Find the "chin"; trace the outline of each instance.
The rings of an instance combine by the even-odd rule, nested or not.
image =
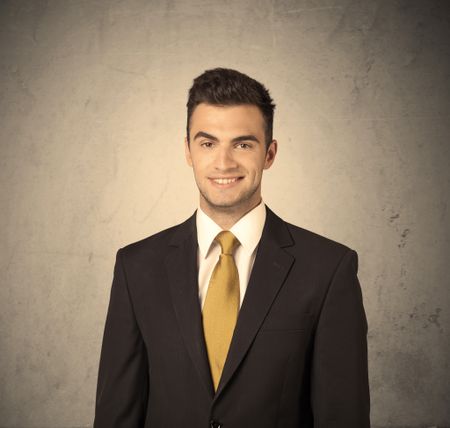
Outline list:
[[[208,203],[212,208],[219,209],[230,209],[238,207],[240,204],[240,202],[227,201],[223,201],[213,202],[209,201]]]
[[[211,198],[207,198],[206,202],[211,208],[219,210],[230,210],[239,209],[245,206],[249,203],[249,199],[230,199],[226,200],[222,199],[222,200],[217,199],[215,200]]]
[[[206,197],[202,196],[205,201],[207,205],[214,209],[224,209],[233,208],[238,206],[243,202],[239,200],[225,199],[214,198],[208,197]]]

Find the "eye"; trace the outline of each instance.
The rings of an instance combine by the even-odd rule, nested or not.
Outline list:
[[[251,145],[247,143],[238,143],[236,147],[240,148],[241,149],[247,149],[251,148]]]
[[[208,148],[212,148],[213,144],[213,143],[209,141],[204,141],[206,142],[202,142],[200,145],[203,147]]]

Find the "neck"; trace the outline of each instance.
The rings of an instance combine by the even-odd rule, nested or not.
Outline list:
[[[203,211],[218,225],[224,230],[228,230],[238,221],[246,214],[254,208],[261,202],[261,198],[254,203],[249,205],[244,208],[230,207],[212,207],[208,204],[204,203],[204,201],[200,199],[200,206]]]

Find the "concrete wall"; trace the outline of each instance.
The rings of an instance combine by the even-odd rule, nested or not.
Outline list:
[[[275,135],[279,141],[279,158],[264,178],[263,197],[268,205],[287,220],[352,246],[360,254],[360,274],[369,324],[370,368],[373,426],[450,426],[449,385],[449,257],[450,19],[448,1],[229,0],[83,1],[17,1],[0,2],[0,282],[0,427],[60,427],[89,426],[92,422],[99,353],[116,249],[185,219],[196,208],[197,194],[191,171],[183,159],[186,93],[194,77],[209,67],[223,66],[236,68],[266,83],[277,103]]]

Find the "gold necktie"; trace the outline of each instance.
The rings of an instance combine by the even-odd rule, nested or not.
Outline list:
[[[240,303],[239,276],[233,256],[234,249],[240,244],[238,240],[230,231],[222,231],[216,236],[215,241],[220,243],[222,251],[220,257],[212,273],[203,309],[203,326],[208,356],[215,390],[217,389],[236,323],[238,315]]]

